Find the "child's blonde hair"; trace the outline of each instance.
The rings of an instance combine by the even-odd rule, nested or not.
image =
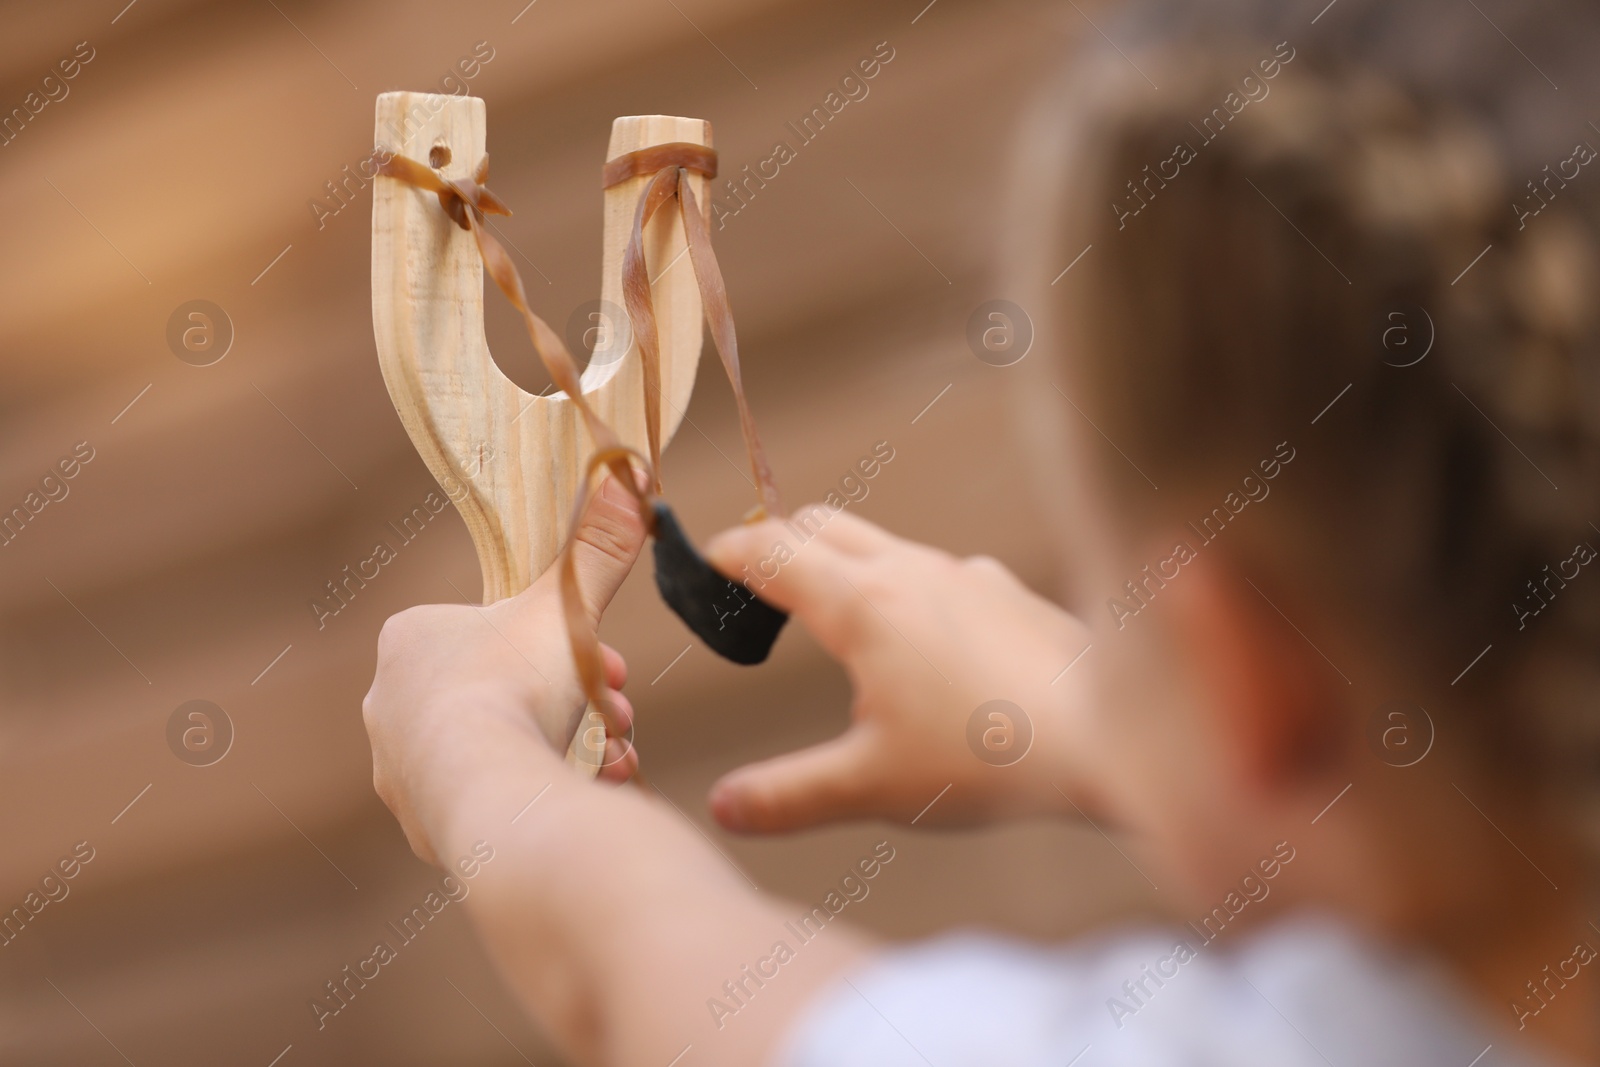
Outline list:
[[[1180,536],[1280,442],[1289,441],[1299,457],[1267,501],[1223,535],[1231,550],[1360,634],[1359,644],[1413,687],[1390,696],[1426,705],[1442,731],[1473,729],[1488,756],[1529,785],[1591,786],[1600,781],[1600,662],[1600,493],[1600,361],[1597,357],[1595,231],[1565,186],[1600,181],[1596,131],[1579,127],[1551,171],[1508,178],[1493,134],[1437,101],[1424,100],[1367,71],[1302,55],[1284,44],[1078,58],[1024,127],[1008,275],[1024,281],[1042,345],[1065,349],[1069,367],[1036,359],[1023,396],[1049,419],[1080,420],[1054,393],[1065,392],[1115,449],[1098,445],[1101,481],[1118,499],[1120,516],[1140,537]],[[1456,686],[1450,680],[1488,645],[1493,647]],[[1082,610],[1106,610],[1104,588]],[[1158,92],[1142,72],[1160,71]]]

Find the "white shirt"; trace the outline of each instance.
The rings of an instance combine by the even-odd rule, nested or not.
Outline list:
[[[1191,930],[1148,930],[1051,949],[963,934],[888,952],[820,996],[798,1022],[778,1063],[794,1067],[1328,1067],[1559,1067],[1529,1051],[1515,1035],[1515,1014],[1508,1004],[1503,1020],[1465,1000],[1443,973],[1422,961],[1374,946],[1331,919],[1301,917],[1281,922],[1231,944],[1226,932],[1208,945]]]

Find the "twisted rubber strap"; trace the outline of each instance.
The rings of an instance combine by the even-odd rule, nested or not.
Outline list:
[[[711,243],[709,228],[697,205],[689,182],[680,181],[680,205],[690,255],[712,337],[730,383],[739,414],[742,433],[763,509],[768,517],[778,518],[784,514],[778,493],[743,385],[733,318],[725,283]]]
[[[661,384],[659,334],[643,247],[642,230],[667,199],[677,193],[679,169],[674,167],[657,171],[645,187],[636,207],[633,228],[623,256],[622,279],[624,302],[640,354],[645,398],[646,429],[651,462],[656,478],[654,489],[660,494],[661,407],[664,398]]]
[[[608,189],[630,178],[642,175],[652,175],[666,168],[682,168],[712,179],[718,175],[717,153],[709,147],[691,142],[668,142],[627,153],[607,162],[602,169],[602,187]]]
[[[708,172],[703,162],[707,147],[686,143],[670,143],[619,156],[606,165],[602,175],[606,188],[657,167],[636,208],[633,232],[624,253],[623,278],[625,301],[640,352],[645,381],[646,414],[652,469],[659,471],[661,404],[659,338],[643,250],[643,228],[668,197],[677,196],[691,262],[714,343],[734,393],[743,437],[763,512],[772,517],[783,515],[780,500],[743,386],[735,329],[726,286],[712,246],[709,227],[697,204],[685,171],[715,177],[715,154]]]

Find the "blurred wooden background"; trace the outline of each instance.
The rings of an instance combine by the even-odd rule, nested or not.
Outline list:
[[[896,449],[859,513],[960,553],[993,553],[1041,589],[1053,582],[1049,539],[1027,501],[1005,398],[1005,371],[978,362],[964,340],[968,315],[995,292],[996,227],[1014,115],[1039,74],[1089,27],[1077,11],[1040,0],[904,0],[872,5],[751,0],[497,0],[491,3],[113,0],[0,7],[0,113],[10,113],[84,40],[94,56],[0,152],[0,192],[8,205],[0,267],[0,508],[21,504],[58,459],[86,440],[96,457],[0,553],[0,907],[11,909],[81,840],[96,857],[0,954],[0,1061],[21,1064],[551,1064],[555,1057],[499,986],[457,908],[446,913],[319,1033],[308,1003],[435,882],[374,796],[360,708],[382,619],[412,603],[477,597],[477,562],[455,512],[445,512],[319,631],[309,603],[434,487],[390,407],[372,350],[368,194],[321,223],[309,205],[370,151],[374,97],[388,88],[432,89],[483,41],[494,55],[465,84],[487,100],[495,189],[517,212],[500,227],[519,251],[536,307],[558,326],[599,291],[600,167],[612,116],[660,112],[710,118],[727,175],[758,161],[883,41],[895,52],[875,80],[715,235],[738,317],[750,393],[788,499],[820,497],[881,439]],[[1151,887],[1095,831],[1030,825],[968,835],[857,827],[770,841],[731,839],[710,827],[702,797],[714,776],[742,761],[829,735],[843,723],[847,686],[804,635],[790,631],[769,666],[749,671],[716,660],[658,603],[645,563],[613,606],[605,634],[630,659],[640,749],[655,782],[764,888],[814,898],[884,835],[901,856],[851,916],[895,937],[972,924],[1051,937],[1148,906]],[[708,362],[686,425],[665,457],[668,489],[697,538],[734,521],[750,502],[728,390]],[[220,704],[237,732],[228,755],[207,768],[182,763],[167,746],[169,716],[192,698]],[[237,335],[222,361],[202,368],[178,360],[165,339],[173,309],[198,298],[220,305]],[[546,385],[513,314],[491,293],[489,336],[502,364],[523,385]]]

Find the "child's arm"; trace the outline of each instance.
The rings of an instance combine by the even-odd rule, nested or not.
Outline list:
[[[399,820],[417,855],[451,872],[450,897],[462,899],[487,948],[524,1005],[579,1063],[666,1065],[694,1046],[682,1063],[735,1066],[766,1062],[800,1006],[862,957],[867,942],[843,927],[803,945],[785,927],[804,907],[786,907],[760,894],[683,819],[642,790],[609,788],[581,780],[547,739],[568,725],[584,701],[571,664],[553,570],[523,594],[483,609],[458,605],[415,608],[389,620],[380,639],[377,675],[362,709],[373,746],[375,787]],[[629,501],[612,487],[592,507],[578,547],[582,582],[596,616],[629,570],[643,537]],[[608,685],[621,687],[626,670],[619,656],[608,651]]]
[[[1090,644],[1087,627],[1031,591],[992,558],[956,559],[938,550],[898,538],[855,516],[812,504],[787,523],[774,520],[726,531],[711,542],[707,555],[722,572],[749,582],[770,603],[791,613],[846,670],[854,687],[851,728],[831,742],[737,769],[713,787],[712,809],[723,825],[744,831],[780,831],[846,818],[879,817],[930,824],[964,824],[998,816],[1071,811],[1073,803],[1091,807],[1079,761],[1089,662],[1065,669]],[[1021,716],[1005,708],[978,709],[998,699],[1019,707]],[[1031,729],[1031,745],[1019,761],[1003,766],[1020,749]]]

